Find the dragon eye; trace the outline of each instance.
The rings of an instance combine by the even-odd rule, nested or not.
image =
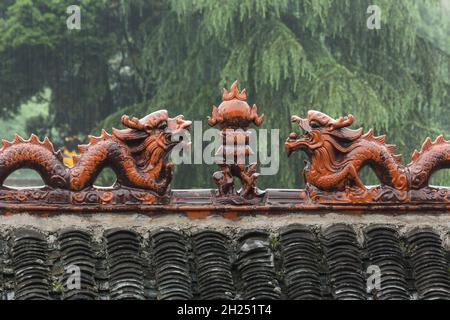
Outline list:
[[[164,121],[162,122],[158,125],[158,129],[163,130],[165,130],[167,127],[167,123],[168,122]]]
[[[314,121],[311,122],[311,127],[314,128],[319,128],[320,126],[320,124],[318,122]]]

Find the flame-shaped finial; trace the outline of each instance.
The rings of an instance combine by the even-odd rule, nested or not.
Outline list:
[[[236,80],[231,86],[230,91],[229,93],[224,87],[223,92],[223,101],[228,101],[234,99],[242,100],[245,101],[246,99],[246,89],[243,89],[240,93],[237,86],[238,84],[238,80]]]

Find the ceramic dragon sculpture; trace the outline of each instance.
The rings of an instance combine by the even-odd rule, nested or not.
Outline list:
[[[304,172],[305,182],[323,191],[344,191],[347,187],[366,188],[357,175],[363,166],[369,165],[374,171],[383,186],[387,186],[400,191],[417,190],[427,187],[431,175],[437,170],[450,167],[450,141],[446,141],[442,135],[438,136],[433,143],[429,137],[424,142],[420,151],[414,151],[411,162],[405,166],[401,164],[401,156],[395,154],[395,145],[385,144],[385,136],[374,136],[372,129],[363,135],[362,128],[354,130],[348,128],[354,121],[354,117],[350,115],[334,119],[325,114],[318,111],[309,111],[305,120],[297,116],[292,116],[291,120],[299,126],[305,132],[300,136],[292,132],[284,145],[288,155],[297,150],[302,150],[306,152],[308,159]]]
[[[13,142],[2,140],[3,146],[0,150],[0,182],[1,186],[10,173],[20,168],[30,168],[36,170],[41,176],[48,187],[77,191],[91,187],[96,178],[103,168],[108,166],[113,169],[117,177],[116,185],[150,190],[162,195],[166,192],[172,177],[173,163],[167,159],[168,154],[172,148],[182,140],[174,137],[180,137],[182,130],[189,129],[191,122],[184,119],[181,115],[170,119],[167,110],[159,110],[148,115],[141,119],[122,116],[121,121],[126,128],[121,130],[112,128],[112,134],[108,134],[104,129],[99,137],[89,136],[87,145],[80,145],[79,149],[82,155],[74,157],[74,167],[69,167],[64,164],[60,151],[55,151],[53,146],[47,137],[41,142],[35,134],[26,141],[16,134]]]

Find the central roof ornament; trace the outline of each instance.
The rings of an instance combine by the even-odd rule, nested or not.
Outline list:
[[[247,130],[252,123],[259,127],[262,123],[264,119],[264,114],[258,116],[256,104],[250,107],[246,101],[246,90],[239,91],[237,79],[232,85],[229,92],[223,88],[223,100],[219,107],[213,106],[212,116],[208,118],[208,125],[213,126],[219,124],[220,130],[221,144],[216,154],[222,159],[217,163],[221,169],[213,174],[213,178],[218,187],[218,198],[221,203],[245,204],[259,202],[264,192],[260,191],[256,186],[257,175],[256,170],[257,163],[252,163],[246,166],[245,161],[249,155],[253,154],[253,150],[249,147],[249,138],[251,133]],[[236,192],[234,185],[234,178],[238,178],[241,182],[242,188]]]
[[[221,130],[228,129],[238,129],[247,130],[250,124],[253,123],[258,127],[263,123],[264,115],[258,116],[257,111],[257,107],[254,103],[251,109],[246,100],[246,90],[239,91],[237,86],[239,82],[236,80],[232,85],[229,92],[224,87],[223,92],[223,100],[219,107],[213,106],[212,116],[208,118],[208,125],[213,126],[219,124]]]

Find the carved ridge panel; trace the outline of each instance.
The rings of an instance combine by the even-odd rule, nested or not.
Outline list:
[[[400,155],[395,154],[395,145],[386,143],[386,136],[375,136],[372,130],[363,133],[363,128],[353,129],[348,128],[355,122],[355,116],[349,115],[335,119],[319,111],[310,110],[305,119],[293,115],[291,121],[297,124],[302,133],[291,132],[285,143],[285,149],[289,156],[298,151],[306,152],[308,160],[300,172],[306,183],[306,189],[262,190],[257,188],[257,163],[239,163],[239,155],[247,156],[253,152],[249,145],[248,129],[250,125],[261,126],[264,120],[264,114],[259,114],[256,105],[248,106],[246,89],[239,91],[236,80],[228,92],[225,88],[220,106],[214,107],[207,123],[212,126],[218,125],[222,139],[222,147],[217,151],[222,160],[217,163],[219,170],[212,177],[218,189],[190,190],[170,190],[174,164],[167,157],[175,145],[189,142],[179,138],[182,131],[190,129],[191,123],[181,115],[171,118],[167,110],[159,110],[139,119],[125,115],[120,119],[125,129],[112,129],[111,134],[104,130],[99,137],[88,136],[88,144],[79,146],[80,155],[73,158],[75,164],[71,167],[65,165],[60,151],[56,151],[48,138],[41,140],[35,135],[26,140],[16,135],[13,141],[2,140],[0,152],[0,209],[4,213],[10,211],[69,211],[80,212],[84,210],[91,212],[113,211],[162,212],[291,212],[313,210],[388,210],[450,210],[450,188],[429,186],[429,179],[434,172],[441,169],[450,168],[450,142],[441,135],[434,140],[427,138],[419,151],[414,151],[409,164],[403,166]],[[43,179],[46,187],[14,189],[4,186],[5,179],[14,171],[21,168],[35,169]],[[96,178],[105,166],[111,167],[117,176],[117,181],[111,188],[100,188],[92,186]],[[381,183],[376,186],[365,186],[359,178],[359,171],[369,165]],[[243,187],[236,191],[234,183],[237,178]]]

